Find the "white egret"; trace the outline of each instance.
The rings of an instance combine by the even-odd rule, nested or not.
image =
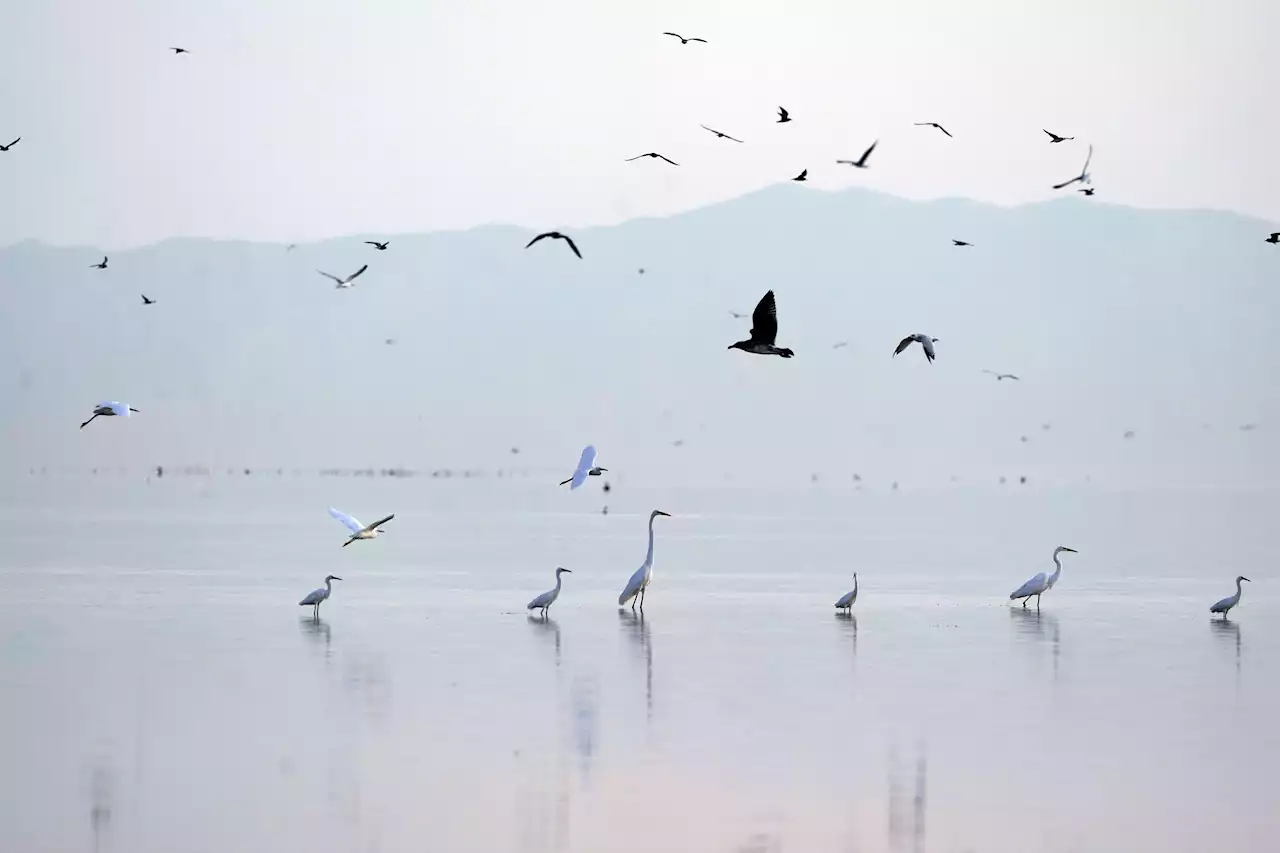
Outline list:
[[[316,270],[321,274],[335,281],[337,289],[344,289],[354,287],[354,280],[367,270],[368,266],[366,263],[357,271],[345,277],[339,277],[321,270]]]
[[[92,417],[80,424],[81,430],[99,416],[114,416],[129,417],[132,412],[138,412],[139,410],[119,401],[107,401],[99,403],[94,409]]]
[[[576,489],[582,485],[588,476],[599,476],[608,469],[596,466],[595,461],[597,452],[593,445],[588,445],[582,451],[579,462],[572,476],[558,484],[563,485],[571,483],[571,490]]]
[[[335,518],[342,522],[352,533],[351,537],[343,544],[343,548],[359,539],[372,539],[386,532],[378,528],[394,518],[394,513],[372,524],[366,526],[350,515],[333,507],[329,507],[328,512]]]
[[[331,594],[331,581],[336,580],[343,580],[339,576],[327,575],[324,580],[325,586],[313,591],[306,596],[299,602],[299,606],[313,606],[314,610],[313,614],[314,618],[318,619],[319,609],[320,604],[328,598]]]
[[[655,518],[659,516],[671,517],[669,513],[654,509],[651,513],[648,524],[648,545],[645,560],[641,567],[634,572],[618,599],[619,606],[625,605],[628,601],[632,601],[632,610],[635,609],[637,597],[643,611],[644,594],[652,578],[654,539],[653,523]]]
[[[857,598],[858,592],[857,572],[853,576],[854,582],[853,589],[840,598],[835,604],[835,608],[850,611]]]
[[[1042,593],[1053,588],[1059,578],[1062,568],[1058,555],[1063,552],[1077,553],[1074,549],[1060,545],[1053,551],[1053,558],[1056,568],[1052,575],[1047,575],[1043,572],[1036,575],[1010,594],[1010,600],[1022,599],[1024,609],[1030,597],[1034,595],[1037,599],[1037,608],[1039,608]]]
[[[1235,607],[1239,603],[1241,596],[1241,581],[1252,582],[1247,577],[1241,576],[1237,576],[1236,581],[1236,590],[1235,594],[1222,599],[1213,604],[1210,609],[1210,613],[1222,613],[1224,621],[1226,620],[1229,610]]]
[[[557,567],[556,572],[556,583],[553,589],[536,597],[528,603],[527,610],[541,609],[541,615],[545,618],[550,607],[557,599],[560,593],[562,585],[561,573],[573,573],[569,570],[561,567]]]

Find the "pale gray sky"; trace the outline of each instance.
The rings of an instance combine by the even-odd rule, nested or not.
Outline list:
[[[503,222],[540,226],[603,224],[697,207],[786,179],[806,167],[819,188],[856,184],[917,198],[963,196],[1004,203],[1043,199],[1052,183],[1077,173],[1088,141],[1096,144],[1094,171],[1100,197],[1136,206],[1225,208],[1280,222],[1280,121],[1274,108],[1280,5],[1268,0],[1079,0],[1051,5],[1014,0],[759,3],[658,0],[640,5],[581,0],[549,3],[290,0],[259,2],[44,0],[10,5],[0,26],[0,137],[23,141],[0,159],[0,245],[28,238],[120,248],[178,235],[298,240],[355,232],[397,233]],[[867,173],[833,165],[882,139]],[[621,160],[650,149],[664,152],[683,166]],[[710,43],[682,46],[662,30],[706,37]],[[713,138],[699,123],[742,137],[745,146]],[[940,121],[956,135],[951,140],[912,121]],[[1040,128],[1078,138],[1050,147]],[[773,124],[778,103],[792,111],[793,124]],[[174,57],[169,46],[188,46],[192,55]]]

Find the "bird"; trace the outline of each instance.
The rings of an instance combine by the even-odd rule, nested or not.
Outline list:
[[[583,449],[577,467],[571,477],[559,483],[561,486],[572,483],[571,490],[576,489],[582,485],[588,476],[599,476],[608,469],[595,466],[597,452],[593,445],[588,445]]]
[[[698,37],[691,37],[687,38],[673,32],[664,32],[663,35],[672,36],[681,40],[682,44],[687,44],[690,42],[696,42],[707,43],[706,40]]]
[[[743,319],[750,315],[730,310],[730,315],[736,319]]]
[[[1053,551],[1053,558],[1056,568],[1052,575],[1047,575],[1043,572],[1039,573],[1030,579],[1016,590],[1009,595],[1010,600],[1022,599],[1024,609],[1028,601],[1031,596],[1037,597],[1037,610],[1039,606],[1042,593],[1053,588],[1059,578],[1062,568],[1058,555],[1063,552],[1078,553],[1074,549],[1060,545]]]
[[[776,123],[786,123],[791,121],[788,110],[780,106],[778,107],[779,117]]]
[[[353,283],[355,279],[368,269],[367,263],[355,272],[344,278],[339,277],[321,270],[316,270],[322,275],[335,281],[338,289],[344,289],[354,287]]]
[[[1274,232],[1269,235],[1269,237],[1264,241],[1269,243],[1274,244],[1280,243],[1280,232]]]
[[[914,122],[915,126],[930,126],[938,129],[949,137],[953,136],[942,126],[938,123],[934,122]]]
[[[1093,146],[1090,144],[1086,161],[1079,176],[1070,179],[1059,184],[1052,186],[1055,190],[1063,188],[1077,182],[1087,184],[1091,182],[1091,176],[1088,171],[1088,169],[1091,159]]]
[[[108,261],[108,257],[104,256],[103,260],[98,264],[90,265],[90,268],[103,269],[107,269]]]
[[[155,303],[155,300],[149,298],[144,294],[140,294],[144,305],[150,305]]]
[[[1221,613],[1224,621],[1227,619],[1228,612],[1238,604],[1240,600],[1242,590],[1241,585],[1241,581],[1252,582],[1247,577],[1241,576],[1237,576],[1236,581],[1236,590],[1235,594],[1222,599],[1213,604],[1210,608],[1210,613]]]
[[[0,145],[0,152],[5,152],[15,145],[20,141],[21,137],[19,137],[12,142],[7,145]]]
[[[340,521],[353,533],[343,545],[344,547],[359,539],[372,539],[385,532],[380,527],[394,518],[394,513],[372,524],[366,526],[350,515],[330,506],[327,510],[331,516]]]
[[[293,251],[297,246],[293,243],[286,245],[285,250],[288,252]]]
[[[342,578],[332,575],[327,575],[324,580],[325,586],[313,591],[306,596],[299,602],[299,606],[313,606],[313,618],[319,619],[319,608],[320,604],[329,598],[332,590],[331,585],[331,581],[336,580],[342,580]]]
[[[536,236],[526,245],[526,249],[543,239],[548,238],[564,240],[569,246],[576,256],[581,260],[582,256],[573,240],[568,236],[556,231],[551,231],[540,234]]]
[[[857,161],[849,160],[837,160],[836,164],[850,165],[859,168],[868,168],[867,163],[868,158],[878,144],[877,139],[862,155]]]
[[[618,600],[619,607],[623,606],[630,600],[634,612],[637,598],[642,611],[644,600],[645,592],[652,579],[654,539],[653,524],[656,517],[661,516],[670,517],[669,513],[656,509],[651,512],[648,524],[648,546],[644,563],[633,574],[626,585]]]
[[[835,608],[847,611],[849,611],[856,601],[858,593],[858,589],[857,572],[853,574],[854,586],[852,590],[841,597],[835,604]]]
[[[933,344],[940,339],[917,333],[904,338],[897,346],[894,352],[894,356],[904,351],[911,343],[916,342],[920,343],[925,353],[928,362],[932,362],[935,358]]]
[[[187,49],[179,47],[171,47],[170,49],[177,55],[185,53],[189,53],[191,52]]]
[[[374,246],[378,251],[385,251],[389,245],[389,241],[382,242],[380,243],[376,241],[365,241],[364,240],[365,244]]]
[[[631,158],[627,158],[624,162],[631,162],[645,157],[662,159],[672,165],[678,166],[679,164],[672,160],[656,152],[648,152]]]
[[[526,609],[531,611],[535,609],[541,609],[541,615],[545,618],[550,607],[557,599],[560,593],[562,584],[561,573],[573,573],[569,570],[558,566],[555,573],[556,577],[555,587],[551,590],[539,595],[529,602]]]
[[[801,182],[807,181],[807,169],[805,169],[791,180]]]
[[[985,368],[982,372],[992,375],[999,381],[1006,379],[1011,379],[1019,382],[1021,378],[1013,374],[1005,373],[998,373]]]
[[[1095,188],[1090,187],[1077,190],[1077,191],[1086,195],[1087,196],[1092,196],[1096,192]]]
[[[719,131],[711,128],[705,125],[699,125],[704,129],[720,138],[727,139],[740,143],[744,142],[741,140]]]
[[[114,401],[107,401],[99,403],[94,409],[92,417],[80,424],[81,430],[99,416],[113,416],[130,417],[131,413],[140,411],[122,402]]]
[[[842,348],[848,346],[848,341],[841,341],[832,345],[832,349],[837,349]]]
[[[773,291],[769,290],[762,298],[752,314],[752,327],[749,339],[731,344],[728,349],[738,348],[750,353],[778,355],[783,358],[791,358],[794,354],[792,350],[775,346],[777,331],[776,304]]]
[[[953,246],[959,247],[972,246],[973,244],[969,242],[952,238]]]
[[[1044,131],[1050,138],[1050,143],[1060,143],[1064,141],[1073,140],[1075,137],[1066,137],[1060,136],[1051,132],[1046,129]]]

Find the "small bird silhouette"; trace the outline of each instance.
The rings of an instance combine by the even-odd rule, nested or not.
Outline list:
[[[91,265],[90,268],[103,269],[107,269],[108,261],[107,256],[104,256],[103,260],[98,264]]]
[[[569,237],[557,231],[553,231],[540,234],[536,236],[526,245],[526,249],[545,238],[549,238],[563,240],[567,243],[576,256],[581,260],[582,256],[573,240]]]
[[[915,126],[930,126],[938,129],[949,137],[953,136],[942,126],[938,123],[934,122],[914,122]]]
[[[735,138],[729,135],[704,125],[699,125],[704,129],[714,134],[719,138],[728,139],[739,143],[743,143],[743,140]]]
[[[673,32],[664,32],[663,35],[672,36],[681,40],[682,44],[687,44],[690,42],[696,42],[707,43],[705,39],[694,37],[687,38]]]
[[[627,158],[624,162],[631,162],[645,157],[661,159],[673,165],[679,166],[679,164],[656,152],[648,152],[632,158]]]
[[[999,373],[986,369],[981,372],[994,376],[999,381],[1006,379],[1011,379],[1019,382],[1021,378],[1013,374],[1005,373]]]
[[[297,248],[296,244],[291,243],[286,246],[285,249],[287,252],[292,251]]]
[[[925,353],[928,362],[932,362],[935,358],[933,343],[939,340],[923,334],[913,334],[903,339],[897,346],[894,352],[894,356],[904,351],[911,343],[916,342],[920,343]]]
[[[962,240],[952,238],[953,245],[957,247],[972,246],[973,244],[969,242]]]
[[[742,319],[747,317],[749,315],[742,313],[737,312],[730,309],[729,313],[736,319]]]
[[[1280,243],[1280,232],[1274,232],[1269,235],[1269,237],[1264,241],[1269,243],[1274,244]]]
[[[365,244],[374,246],[376,250],[381,251],[385,251],[389,245],[389,241],[382,242],[372,241],[365,241],[364,240]]]
[[[140,294],[144,305],[150,305],[155,303],[155,300],[149,298],[144,294]]]
[[[837,164],[850,165],[859,168],[868,168],[867,164],[867,160],[878,144],[878,139],[865,151],[859,159],[855,161],[849,160],[836,160]]]
[[[346,289],[354,287],[354,280],[361,275],[369,268],[366,263],[357,271],[345,277],[340,277],[321,270],[316,270],[322,275],[336,282],[337,289]]]
[[[836,343],[831,347],[834,349],[839,349],[848,346],[848,341],[841,341]]]
[[[1089,187],[1090,188],[1079,189],[1078,192],[1082,193],[1087,196],[1092,196],[1095,192],[1095,188]]]
[[[1075,137],[1063,137],[1046,130],[1043,131],[1050,137],[1050,143],[1060,143],[1064,141],[1073,140]]]
[[[779,117],[776,123],[783,123],[790,122],[791,120],[789,113],[784,107],[778,106],[779,113]]]
[[[0,145],[0,152],[5,152],[15,145],[20,141],[21,137],[19,137],[12,142],[7,145]]]
[[[800,182],[807,181],[807,169],[803,169],[802,172],[792,179],[794,181],[798,181]]]
[[[177,55],[185,53],[189,53],[191,52],[187,49],[179,47],[171,47],[170,49]]]
[[[775,344],[777,333],[776,303],[773,291],[769,290],[759,302],[752,315],[752,327],[749,339],[730,344],[729,349],[737,348],[753,354],[777,355],[783,358],[791,358],[794,354],[791,349],[778,347]]]

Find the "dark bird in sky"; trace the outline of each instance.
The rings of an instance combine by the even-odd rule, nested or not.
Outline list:
[[[743,140],[735,138],[729,135],[704,125],[699,125],[704,129],[714,134],[719,138],[728,139],[739,143],[743,143]]]
[[[792,179],[794,181],[807,181],[807,169],[803,169],[802,172]]]
[[[1005,373],[999,373],[984,368],[983,372],[994,376],[999,381],[1006,379],[1011,379],[1019,382],[1021,378],[1013,374]]]
[[[790,348],[780,348],[775,345],[777,330],[776,304],[773,291],[769,290],[762,298],[752,314],[752,327],[749,339],[731,344],[728,349],[738,348],[750,353],[769,355],[777,355],[784,358],[791,358],[794,354]]]
[[[664,32],[663,35],[672,36],[681,40],[682,44],[687,44],[690,42],[696,42],[707,43],[705,39],[694,37],[687,38],[673,32]]]
[[[916,122],[914,126],[930,126],[938,129],[949,137],[953,136],[942,126],[938,123],[934,122]]]
[[[1061,183],[1053,186],[1055,190],[1063,188],[1077,182],[1087,184],[1091,182],[1091,176],[1088,170],[1091,159],[1093,147],[1090,144],[1086,161],[1079,175]]]
[[[645,157],[661,159],[673,165],[679,166],[679,164],[656,152],[648,152],[632,158],[627,158],[624,162],[631,162]]]
[[[378,251],[385,251],[389,245],[389,241],[381,242],[381,243],[374,241],[365,241],[364,240],[365,244],[374,246]]]
[[[171,47],[170,49],[177,55],[185,53],[189,53],[191,52],[187,49],[179,47]]]
[[[20,141],[21,137],[19,137],[12,142],[7,145],[0,145],[0,152],[5,152],[15,145]]]
[[[836,343],[832,347],[833,349],[837,349],[845,347],[848,345],[848,341],[841,341]]]
[[[545,238],[564,240],[580,260],[582,256],[573,240],[569,237],[557,231],[552,231],[540,234],[536,236],[526,245],[526,249]]]
[[[1095,192],[1095,188],[1090,187],[1077,190],[1087,196],[1092,196]]]
[[[286,251],[292,251],[296,248],[296,244],[290,243],[292,244],[289,244],[285,247]]]
[[[836,160],[837,164],[850,165],[859,168],[868,168],[867,164],[867,160],[878,144],[878,139],[865,151],[859,159],[855,161],[849,160]]]
[[[144,294],[140,294],[144,305],[150,305],[155,303],[155,300],[149,298]]]
[[[742,319],[747,317],[749,315],[730,310],[729,313],[736,319]]]
[[[103,260],[98,264],[91,265],[90,268],[103,269],[107,269],[108,260],[107,256],[104,256]]]
[[[790,122],[791,120],[789,113],[785,108],[779,106],[778,109],[779,113],[779,117],[776,123],[783,123]]]
[[[1274,232],[1269,235],[1269,237],[1264,241],[1269,243],[1274,244],[1280,243],[1280,232]]]
[[[927,361],[932,362],[935,358],[933,343],[939,340],[923,334],[913,334],[903,339],[897,346],[893,355],[895,356],[908,348],[911,343],[916,342],[920,343],[926,355]]]
[[[1043,130],[1050,138],[1050,143],[1060,143],[1064,141],[1073,140],[1075,137],[1065,137],[1057,135],[1047,130]]]
[[[972,246],[973,244],[969,242],[962,240],[952,238],[953,245],[957,247]]]

